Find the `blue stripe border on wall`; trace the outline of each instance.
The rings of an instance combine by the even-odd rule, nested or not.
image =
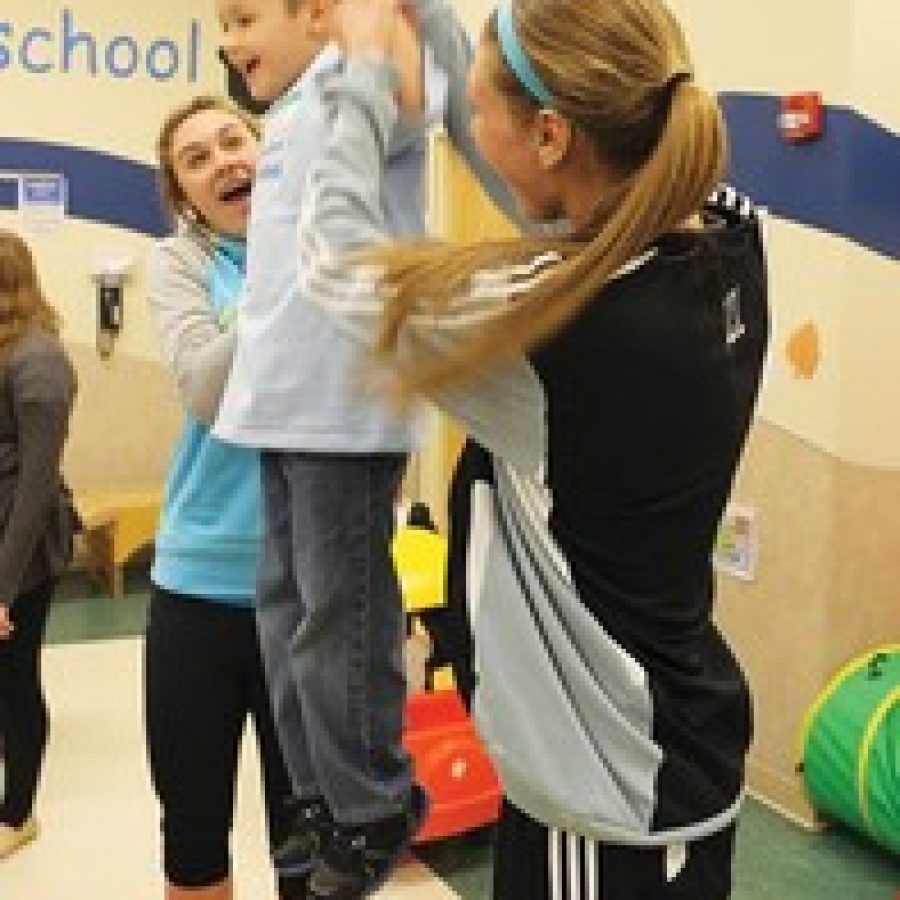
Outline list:
[[[2,139],[0,143],[0,170],[13,173],[30,172],[61,174],[66,176],[68,183],[68,212],[71,216],[113,226],[125,228],[152,236],[161,236],[169,231],[158,200],[155,167],[99,151],[49,143],[14,139]],[[16,201],[5,192],[0,197],[0,205],[10,208]]]
[[[722,93],[720,98],[729,128],[731,145],[730,182],[780,217],[840,235],[874,251],[895,259],[900,258],[900,137],[852,109],[832,105],[826,109],[824,137],[797,145],[785,142],[778,132],[779,97],[743,93]]]
[[[778,133],[779,99],[773,96],[725,91],[720,97],[729,127],[731,144],[730,181],[778,216],[839,235],[896,260],[900,252],[900,137],[850,108],[828,106],[823,139],[801,144],[787,144]],[[77,217],[158,237],[169,230],[157,199],[155,167],[99,151],[28,140],[0,139],[0,169],[10,171],[65,173],[69,183],[69,214]],[[7,191],[0,191],[0,208],[15,205]]]

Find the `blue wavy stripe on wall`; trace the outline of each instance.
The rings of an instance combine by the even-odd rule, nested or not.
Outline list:
[[[154,236],[160,236],[168,231],[157,197],[154,167],[99,151],[28,140],[4,139],[0,141],[0,170],[10,172],[31,172],[64,174],[68,181],[68,214],[79,218],[128,229]],[[8,187],[0,193],[0,207],[10,208],[16,206],[16,197]]]
[[[824,136],[818,140],[794,145],[785,142],[778,133],[779,97],[725,92],[720,97],[729,127],[731,142],[731,181],[778,216],[838,234],[891,258],[900,258],[900,136],[848,108],[829,106],[826,111]]]
[[[838,234],[889,257],[900,259],[900,137],[848,108],[828,107],[824,139],[800,145],[785,144],[777,131],[778,97],[727,92],[720,95],[731,134],[731,180],[779,216]],[[62,172],[69,178],[69,214],[82,218],[157,236],[167,230],[156,196],[155,171],[151,166],[96,151],[23,140],[0,140],[0,170]],[[0,190],[0,208],[14,206],[15,198],[8,188]]]

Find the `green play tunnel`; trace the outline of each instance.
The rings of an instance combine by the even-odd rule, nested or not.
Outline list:
[[[849,663],[834,677],[807,714],[802,735],[802,766],[807,793],[813,806],[825,816],[838,820],[862,832],[894,853],[900,854],[900,644],[871,651]]]

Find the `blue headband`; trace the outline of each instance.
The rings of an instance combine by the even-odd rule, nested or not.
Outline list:
[[[520,83],[532,97],[545,107],[555,105],[552,93],[547,89],[528,58],[517,36],[512,16],[512,0],[501,0],[496,9],[496,21],[500,46],[503,57],[514,73]]]

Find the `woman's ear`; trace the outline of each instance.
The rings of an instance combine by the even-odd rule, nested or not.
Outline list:
[[[548,170],[554,169],[564,162],[570,151],[574,141],[574,129],[571,122],[556,111],[551,109],[540,110],[535,121],[538,159],[542,167]]]

